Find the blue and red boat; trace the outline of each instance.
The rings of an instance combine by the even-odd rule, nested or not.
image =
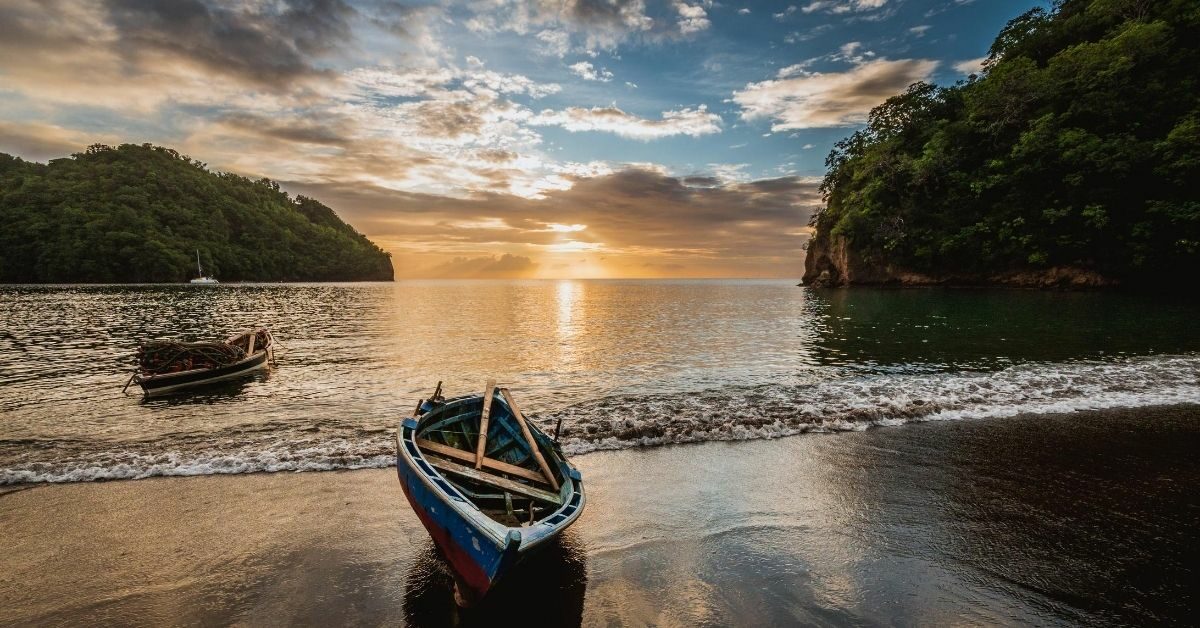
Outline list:
[[[409,502],[450,565],[456,582],[455,599],[462,607],[478,602],[515,564],[572,524],[583,511],[585,499],[580,472],[566,460],[557,442],[525,418],[507,390],[489,381],[483,396],[470,395],[446,399],[441,396],[441,382],[431,399],[421,401],[413,417],[404,419],[397,432],[397,466],[400,483]]]

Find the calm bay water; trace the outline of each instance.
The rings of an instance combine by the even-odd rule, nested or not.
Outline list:
[[[441,379],[452,395],[481,389],[488,376],[507,384],[534,419],[550,427],[563,418],[565,447],[572,453],[666,443],[764,438],[814,431],[855,430],[914,421],[1200,402],[1200,334],[1195,333],[1197,305],[1119,294],[954,290],[809,290],[781,281],[412,281],[388,284],[0,287],[0,484],[262,471],[379,467],[391,464],[390,436],[398,420]],[[207,339],[254,325],[270,326],[281,343],[276,370],[250,379],[160,400],[121,394],[138,340],[152,338]]]

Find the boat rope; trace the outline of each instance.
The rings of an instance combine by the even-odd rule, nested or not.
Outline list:
[[[138,374],[138,370],[137,372],[136,368],[122,389],[122,393],[125,394],[128,388],[134,381]]]

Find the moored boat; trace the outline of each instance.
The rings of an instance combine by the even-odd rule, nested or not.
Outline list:
[[[219,284],[219,281],[214,277],[204,275],[200,262],[199,250],[197,248],[196,252],[198,273],[197,277],[190,280],[190,284],[207,285],[212,285]]]
[[[405,496],[450,565],[456,583],[455,600],[465,607],[478,602],[514,565],[571,525],[581,515],[585,502],[580,472],[567,461],[556,441],[525,418],[507,390],[488,382],[484,395],[469,395],[446,399],[441,396],[441,382],[431,399],[422,400],[413,416],[402,421],[397,432],[397,470]]]
[[[265,327],[236,334],[222,341],[185,343],[170,341],[150,341],[139,346],[137,355],[138,366],[126,387],[131,383],[139,384],[146,396],[159,395],[235,378],[266,368],[272,362],[274,338]]]

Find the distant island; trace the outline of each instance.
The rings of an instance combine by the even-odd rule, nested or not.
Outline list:
[[[807,285],[888,284],[1004,284],[1037,287],[1100,287],[1195,282],[1200,270],[1200,5],[1193,0],[1123,1],[1063,0],[1051,12],[1036,8],[1010,21],[995,40],[979,74],[946,89],[920,82],[871,111],[867,127],[840,141],[827,159],[828,170],[822,185],[826,206],[812,221],[816,231],[807,251],[804,280]]]
[[[322,281],[393,280],[391,256],[340,219],[331,208],[304,196],[291,197],[273,181],[208,170],[204,164],[161,146],[125,144],[115,147],[94,144],[85,151],[41,165],[0,153],[0,283],[117,282],[183,282],[196,275],[196,250],[200,252],[205,272],[223,281]]]

